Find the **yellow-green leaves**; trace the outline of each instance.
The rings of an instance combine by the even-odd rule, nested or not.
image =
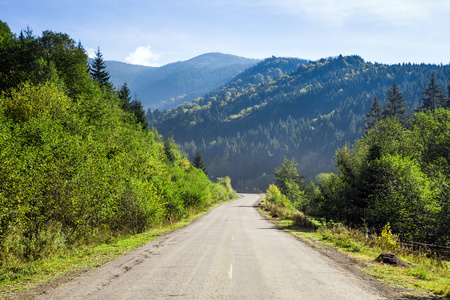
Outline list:
[[[16,123],[20,123],[28,121],[32,119],[47,118],[57,121],[63,119],[68,114],[71,107],[71,101],[58,86],[58,85],[52,82],[47,82],[43,84],[35,86],[28,83],[24,83],[18,88],[12,89],[8,96],[0,100],[0,104],[3,106],[5,115],[10,118]]]

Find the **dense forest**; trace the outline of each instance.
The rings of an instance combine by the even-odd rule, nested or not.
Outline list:
[[[303,175],[308,178],[314,178],[318,173],[336,171],[333,158],[337,149],[364,136],[365,115],[371,106],[373,98],[378,97],[381,106],[385,104],[388,91],[394,82],[404,98],[410,115],[421,105],[422,93],[434,73],[435,82],[445,89],[450,72],[449,65],[409,64],[388,65],[366,62],[359,56],[338,56],[312,62],[296,59],[271,57],[240,74],[224,87],[206,96],[164,112],[154,111],[146,116],[164,137],[172,137],[191,158],[197,152],[201,152],[206,163],[211,177],[229,175],[233,180],[233,184],[239,191],[264,191],[274,179],[272,170],[281,165],[284,157],[295,158]]]
[[[234,196],[228,178],[220,178],[218,183],[212,183],[201,169],[194,167],[171,139],[163,140],[155,130],[149,128],[140,101],[131,101],[130,92],[126,85],[117,90],[110,82],[110,77],[99,49],[92,64],[88,65],[87,56],[81,44],[73,41],[67,34],[45,31],[38,37],[29,29],[14,35],[6,23],[0,23],[0,264],[5,270],[21,260],[36,260],[62,248],[96,241],[101,237],[137,233],[158,225],[178,220],[217,201]]]

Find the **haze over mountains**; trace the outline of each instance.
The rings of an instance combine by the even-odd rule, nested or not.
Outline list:
[[[222,86],[229,81],[239,73],[256,64],[260,60],[245,58],[228,54],[216,53],[207,53],[185,61],[177,62],[159,67],[150,67],[130,64],[114,61],[105,61],[111,76],[111,81],[118,89],[126,82],[132,92],[142,103],[145,109],[151,108],[166,109],[172,108],[185,101],[190,101],[196,98],[204,95]]]

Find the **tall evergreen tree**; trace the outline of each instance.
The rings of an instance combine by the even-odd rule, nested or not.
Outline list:
[[[404,126],[406,123],[409,115],[408,108],[405,102],[404,98],[395,82],[394,81],[392,87],[388,91],[386,97],[386,105],[383,110],[383,118],[395,117],[399,119],[399,120]]]
[[[428,86],[424,89],[422,93],[424,96],[422,99],[422,106],[418,107],[417,111],[425,111],[429,110],[433,111],[437,108],[445,105],[446,99],[444,93],[439,86],[435,81],[435,76],[432,72],[431,77]]]
[[[131,92],[127,85],[126,81],[121,88],[118,93],[119,98],[121,101],[121,106],[124,111],[131,111]]]
[[[365,133],[367,133],[375,124],[378,121],[383,118],[383,110],[376,96],[375,96],[372,101],[372,105],[369,111],[366,115],[364,123],[367,125],[364,129]]]
[[[130,104],[130,108],[134,115],[135,115],[137,124],[138,123],[141,123],[144,130],[147,129],[148,129],[148,121],[141,101],[137,99],[137,97],[135,94],[135,100],[133,100]]]
[[[109,72],[106,69],[106,64],[103,59],[103,56],[101,52],[99,46],[98,49],[96,53],[95,54],[96,56],[91,67],[91,77],[98,82],[100,86],[104,86],[109,84],[110,76]]]
[[[177,159],[177,154],[178,148],[173,139],[174,138],[167,138],[164,142],[164,150],[167,160],[172,163],[175,163]]]
[[[208,172],[207,167],[200,152],[198,150],[197,152],[193,158],[193,166],[199,169],[201,169],[207,176]]]

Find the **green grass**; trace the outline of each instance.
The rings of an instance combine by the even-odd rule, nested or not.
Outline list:
[[[369,237],[361,231],[347,228],[343,226],[336,225],[332,227],[321,226],[317,229],[300,227],[294,225],[294,221],[288,218],[289,213],[282,217],[274,219],[261,207],[260,211],[265,214],[273,222],[286,231],[301,238],[305,241],[320,249],[322,245],[331,246],[337,248],[341,252],[363,263],[358,267],[363,272],[370,275],[375,279],[387,286],[403,289],[403,295],[423,296],[432,295],[450,299],[450,262],[434,258],[429,258],[423,253],[410,253],[397,247],[385,242],[382,238],[374,237]],[[414,268],[409,268],[395,267],[374,262],[374,259],[384,252],[391,252],[396,254],[405,261],[411,264]]]
[[[107,239],[105,242],[97,245],[83,245],[69,249],[65,249],[46,258],[27,263],[18,261],[11,264],[6,268],[0,269],[0,299],[5,298],[15,293],[33,288],[69,273],[70,272],[80,272],[98,267],[120,256],[131,250],[151,241],[157,238],[163,234],[186,226],[209,210],[214,208],[225,202],[221,202],[216,204],[201,212],[195,213],[190,217],[172,224],[166,224],[158,228],[154,228],[143,233],[134,235],[121,236]]]

